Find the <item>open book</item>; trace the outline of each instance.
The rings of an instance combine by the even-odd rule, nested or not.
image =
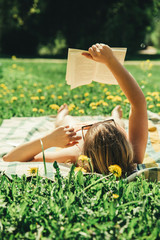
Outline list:
[[[82,55],[82,52],[88,52],[86,51],[75,49],[69,49],[68,52],[67,69],[66,74],[66,78],[67,84],[71,86],[71,89],[75,88],[82,85],[86,85],[94,81],[107,84],[118,84],[116,80],[110,70],[104,64],[96,62],[90,59],[89,59]],[[112,48],[113,53],[122,65],[124,62],[127,48]]]

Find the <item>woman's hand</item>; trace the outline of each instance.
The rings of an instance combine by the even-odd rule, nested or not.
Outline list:
[[[70,147],[78,143],[78,139],[79,141],[81,138],[81,136],[77,136],[75,130],[74,132],[74,128],[67,126],[62,126],[55,129],[55,130],[48,135],[48,140],[52,146],[57,147],[62,147],[62,148],[66,147]]]
[[[95,61],[100,62],[106,64],[114,57],[113,53],[111,49],[108,45],[102,44],[98,44],[98,43],[94,45],[91,45],[93,46],[88,49],[89,53],[83,52],[82,55],[86,57]]]

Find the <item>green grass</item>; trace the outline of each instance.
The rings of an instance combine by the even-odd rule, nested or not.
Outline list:
[[[100,181],[96,183],[98,176],[87,175],[83,176],[82,171],[75,175],[73,167],[68,177],[64,179],[60,174],[56,164],[53,164],[57,170],[55,178],[55,183],[37,176],[27,180],[25,176],[19,178],[15,176],[12,182],[8,180],[6,176],[2,175],[0,179],[0,230],[0,239],[48,239],[108,239],[117,239],[121,240],[126,239],[152,240],[160,238],[160,222],[159,218],[160,208],[160,188],[159,184],[151,183],[146,182],[143,178],[139,178],[134,182],[127,184],[124,180],[117,181],[114,176]],[[83,189],[92,183],[92,186],[86,190]]]
[[[128,239],[138,239],[149,240],[160,239],[160,223],[159,219],[160,211],[160,189],[159,183],[148,182],[142,178],[138,178],[135,182],[127,183],[121,180],[117,182],[113,176],[107,180],[104,179],[96,184],[94,182],[100,177],[96,176],[83,176],[81,172],[74,176],[73,170],[68,177],[63,180],[56,166],[57,171],[55,182],[40,178],[39,176],[27,180],[25,176],[21,178],[14,176],[12,181],[8,179],[5,175],[0,176],[0,239],[71,239]],[[69,105],[71,115],[104,115],[109,114],[116,104],[121,104],[124,112],[124,117],[128,116],[130,107],[119,87],[93,83],[88,86],[83,86],[71,91],[65,82],[66,63],[42,62],[11,60],[0,59],[1,66],[0,67],[0,119],[10,118],[16,116],[20,117],[27,116],[38,116],[56,114],[59,106],[65,102]],[[126,64],[126,67],[136,79],[142,89],[147,100],[148,109],[154,112],[160,113],[160,68],[158,63],[145,61],[131,64]],[[84,191],[84,188],[93,183],[96,185]]]
[[[121,104],[124,111],[124,117],[128,117],[129,105],[126,101],[125,97],[118,86],[113,86],[95,83],[77,88],[71,91],[70,88],[65,81],[66,63],[41,62],[27,61],[14,61],[10,59],[6,60],[0,59],[1,66],[0,67],[0,119],[10,118],[14,116],[22,117],[23,116],[35,116],[56,114],[58,106],[59,106],[65,102],[70,106],[70,114],[75,115],[104,115],[109,114],[116,104]],[[146,97],[151,97],[147,100],[148,104],[148,108],[154,112],[160,112],[160,95],[159,91],[160,87],[160,83],[159,79],[160,73],[160,66],[146,60],[145,62],[139,62],[138,64],[126,65],[126,67],[137,80]]]

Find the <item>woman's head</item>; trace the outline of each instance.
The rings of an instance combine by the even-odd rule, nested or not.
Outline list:
[[[119,165],[122,169],[122,174],[123,176],[128,175],[132,172],[134,167],[133,162],[133,152],[131,144],[130,144],[122,130],[117,126],[114,125],[109,122],[104,122],[102,123],[97,123],[90,127],[85,136],[84,147],[84,154],[91,158],[92,164],[95,172],[108,174],[109,172],[108,167],[111,165],[115,164]]]

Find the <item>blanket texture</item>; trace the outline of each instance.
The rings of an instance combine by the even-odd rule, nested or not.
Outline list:
[[[54,178],[55,171],[53,167],[53,163],[47,163],[47,176],[45,176],[43,163],[29,162],[25,163],[15,162],[10,163],[2,161],[2,156],[18,145],[42,136],[52,129],[54,128],[55,117],[49,116],[51,117],[40,117],[18,118],[5,119],[0,127],[0,164],[0,171],[5,173],[9,178],[12,178],[12,175],[17,174],[19,177],[26,173],[26,176],[30,176],[30,168],[38,168],[39,175],[46,177],[53,180]],[[143,163],[138,165],[137,167],[139,171],[133,174],[127,178],[127,181],[132,181],[138,176],[143,174],[145,178],[151,181],[160,181],[160,116],[149,111],[148,110],[149,126],[148,130],[149,132],[148,142],[145,157]],[[101,121],[106,119],[106,116],[85,116],[81,117],[74,117],[78,120],[82,122],[95,121]],[[70,168],[69,164],[59,164],[61,172],[64,177],[68,175]],[[125,121],[126,131],[128,127],[128,120],[123,120]],[[56,147],[51,149],[48,149],[48,151],[57,151]]]

